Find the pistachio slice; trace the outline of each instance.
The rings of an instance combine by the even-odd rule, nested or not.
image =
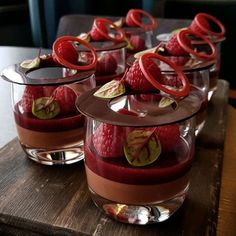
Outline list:
[[[94,96],[102,98],[113,98],[121,95],[125,93],[125,88],[124,83],[118,80],[112,80],[104,85],[100,88],[94,93]]]
[[[60,111],[60,107],[58,102],[51,97],[41,97],[33,101],[32,108],[32,112],[37,118],[42,119],[51,119],[58,115]]]
[[[37,58],[26,60],[25,60],[19,65],[23,68],[29,69],[38,68],[40,64],[40,57],[35,57]]]
[[[162,108],[163,108],[167,107],[173,103],[174,103],[173,99],[166,97],[162,97],[162,98],[159,103],[159,107]]]
[[[130,51],[134,50],[134,48],[131,43],[129,39],[127,38],[125,38],[125,41],[127,42],[126,49],[128,50],[132,50]]]
[[[155,136],[154,130],[149,130],[141,129],[139,130],[134,130],[128,135],[127,140],[124,147],[124,151],[127,161],[133,166],[139,167],[148,165],[152,163],[157,160],[157,159],[161,153],[161,147],[160,142],[157,136],[156,134]]]

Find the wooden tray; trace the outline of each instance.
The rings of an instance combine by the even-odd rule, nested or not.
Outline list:
[[[165,222],[157,224],[142,226],[131,225],[120,223],[108,218],[95,206],[90,198],[87,188],[83,162],[77,164],[66,166],[44,166],[36,163],[26,158],[16,138],[10,142],[10,143],[0,150],[0,235],[100,235],[134,235],[138,236],[149,235],[167,236],[171,235],[176,236],[181,235],[215,235],[217,222],[221,172],[222,162],[223,158],[224,138],[226,126],[226,114],[228,87],[228,82],[219,79],[218,85],[219,89],[214,95],[212,100],[209,105],[206,124],[196,143],[196,153],[191,174],[191,184],[189,193],[187,198],[183,205],[175,215]]]

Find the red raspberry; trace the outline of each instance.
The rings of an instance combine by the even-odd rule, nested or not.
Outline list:
[[[125,20],[126,25],[130,27],[137,27],[138,25],[134,22],[132,18],[134,18],[139,22],[141,23],[141,14],[139,12],[135,12],[131,9],[127,14]]]
[[[175,64],[179,66],[184,66],[190,59],[190,57],[186,56],[171,56],[167,58],[169,59],[169,60]]]
[[[99,155],[105,158],[116,158],[122,156],[123,156],[123,150],[125,142],[125,136],[124,127],[112,125],[110,124],[103,123],[99,125],[99,126],[96,130],[93,136],[93,143],[94,147]]]
[[[171,55],[175,56],[188,55],[189,53],[182,48],[179,43],[177,39],[177,35],[175,35],[177,34],[173,35],[167,43],[166,45],[166,49]],[[189,38],[186,37],[185,40],[185,44],[189,46],[189,47],[191,46],[191,42]]]
[[[156,128],[155,132],[158,136],[161,144],[162,150],[164,152],[169,152],[173,151],[175,147],[177,142],[178,142],[180,137],[180,133],[179,126],[175,124],[172,125],[160,126]]]
[[[125,81],[128,87],[132,90],[136,91],[147,92],[152,91],[157,89],[147,80],[142,72],[140,67],[139,65],[139,61],[137,58],[135,61],[128,71],[126,76]],[[155,78],[158,80],[162,77],[160,69],[151,59],[145,62],[146,66],[149,71],[153,76]]]
[[[198,25],[195,21],[196,20],[193,20],[189,28],[193,31],[197,33],[204,34],[202,35],[206,34]],[[205,18],[201,18],[201,25],[205,28],[210,30],[210,26],[208,22]]]
[[[134,53],[135,52],[141,51],[146,49],[145,42],[145,40],[141,37],[138,35],[132,35],[130,38],[130,44],[132,45]]]
[[[90,32],[90,37],[91,35],[92,40],[97,41],[102,41],[107,39],[98,31],[101,30],[99,31],[105,32],[103,33],[107,35],[108,34],[108,30],[104,24],[102,22],[94,20],[97,22],[95,23],[94,21],[92,28]],[[98,26],[99,30],[97,29]],[[96,23],[96,27],[95,25]]]
[[[117,67],[117,62],[114,56],[109,53],[106,53],[102,55],[101,56],[97,62],[96,70],[96,74],[101,75],[115,74]]]
[[[72,64],[77,64],[78,62],[78,54],[75,48],[72,44],[73,43],[71,43],[67,41],[64,41],[60,43],[58,47],[58,52],[62,58]]]
[[[21,100],[19,105],[21,106],[24,112],[32,112],[32,107],[33,101],[39,98],[44,96],[43,91],[43,87],[41,86],[28,86],[30,85],[26,86]]]
[[[59,86],[58,88],[54,90],[53,95],[53,96],[58,103],[59,103],[60,107],[60,113],[63,114],[75,113],[77,110],[75,105],[76,97],[77,97],[74,91],[68,87],[66,86]]]

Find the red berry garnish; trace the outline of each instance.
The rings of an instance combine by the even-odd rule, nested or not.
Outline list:
[[[41,86],[33,86],[27,85],[25,88],[24,92],[19,104],[23,111],[24,112],[32,112],[32,107],[33,101],[39,98],[44,96],[43,89],[43,87]]]
[[[150,31],[156,28],[157,27],[157,23],[155,18],[147,12],[141,9],[132,9],[130,10],[129,10],[126,16],[126,17],[125,21],[127,26],[132,27],[140,27],[144,29],[146,31]],[[142,16],[144,16],[148,19],[148,23],[142,21]]]
[[[141,13],[134,10],[135,9],[130,9],[132,10],[129,10],[126,16],[125,21],[126,25],[130,27],[136,27],[140,25],[136,23],[138,21],[141,25],[142,21],[141,16]],[[134,18],[135,20],[135,21],[133,20]]]
[[[199,27],[197,22],[195,21],[197,20],[193,20],[190,26],[190,29],[195,32],[202,34],[206,34],[206,33],[203,29]],[[210,30],[210,26],[208,22],[204,17],[201,21],[201,23],[202,27],[203,27]]]
[[[175,124],[172,125],[160,126],[155,129],[155,133],[156,133],[160,141],[162,150],[164,152],[169,152],[174,151],[174,149],[180,138],[180,133],[179,126]]]
[[[133,49],[133,50],[131,51],[136,52],[142,51],[146,49],[145,40],[141,37],[138,35],[132,35],[129,40],[131,45]]]
[[[182,82],[179,78],[178,76],[174,75],[166,75],[162,77],[162,84],[168,86],[172,87],[173,88],[180,88],[182,86]]]
[[[78,54],[75,48],[72,44],[71,42],[67,41],[62,41],[58,46],[58,52],[60,56],[61,57],[65,59],[63,60],[65,60],[72,64],[77,64],[78,62]]]
[[[177,37],[177,36],[178,35],[174,34],[167,43],[165,47],[168,52],[169,53],[174,56],[190,55],[189,54],[184,48],[183,50],[183,48],[179,43]],[[189,38],[185,37],[185,44],[189,46],[190,48],[191,46],[191,40]]]
[[[147,92],[152,91],[157,89],[147,80],[147,79],[144,75],[140,67],[139,63],[139,59],[136,59],[135,61],[128,71],[126,76],[125,81],[128,87],[132,90],[136,91]],[[148,68],[148,69],[153,76],[158,80],[162,77],[160,69],[152,60],[148,59],[147,60],[146,64]]]
[[[107,19],[103,18],[96,18],[94,21],[91,31],[89,33],[93,41],[101,41],[110,40],[116,42],[120,42],[124,41],[125,37],[125,34],[123,30],[118,26],[111,21]],[[111,32],[109,29],[111,28],[117,32]]]
[[[103,41],[108,39],[104,36],[104,34],[108,34],[108,30],[105,24],[102,22],[95,19],[95,22],[94,20],[92,28],[90,32],[90,37],[91,35],[92,40],[97,41]]]
[[[105,53],[101,55],[97,62],[96,70],[96,74],[99,75],[104,75],[115,74],[117,67],[117,62],[114,56],[109,53]]]
[[[116,158],[122,156],[123,156],[123,150],[125,142],[125,135],[124,128],[121,126],[117,126],[109,124],[103,123],[101,123],[94,133],[93,136],[93,144],[96,151],[99,155],[105,158]]]
[[[60,114],[64,114],[62,115],[74,113],[77,111],[75,104],[76,98],[77,97],[74,91],[68,87],[66,86],[60,86],[56,88],[53,93],[53,98],[59,103],[60,107]]]
[[[198,13],[194,18],[189,28],[193,31],[197,33],[206,35],[220,37],[224,36],[224,35],[226,31],[224,26],[220,20],[213,16],[206,13]],[[214,25],[214,31],[211,26],[211,25]],[[216,27],[217,30],[215,30]]]

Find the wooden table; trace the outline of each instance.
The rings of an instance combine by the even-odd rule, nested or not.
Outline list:
[[[5,92],[4,98],[0,97],[4,104],[4,109],[0,109],[1,126],[0,140],[0,235],[166,235],[217,235],[234,235],[236,228],[236,208],[234,203],[236,190],[234,172],[236,165],[234,160],[235,148],[232,144],[235,140],[236,129],[235,125],[236,114],[235,110],[227,105],[228,83],[220,79],[218,83],[219,88],[214,96],[209,106],[206,124],[196,143],[196,153],[191,176],[191,185],[188,197],[178,212],[167,221],[159,224],[144,226],[136,226],[119,223],[108,218],[98,210],[91,200],[87,188],[84,170],[83,162],[68,166],[44,166],[36,163],[26,158],[19,145],[17,139],[13,139],[16,135],[11,112],[9,86],[6,82],[0,81],[0,92]],[[5,58],[9,58],[0,63],[1,69],[8,64],[16,63],[24,59],[33,58],[38,49],[16,48],[0,47],[0,55],[6,54]],[[229,119],[229,128],[227,124],[227,110]]]

